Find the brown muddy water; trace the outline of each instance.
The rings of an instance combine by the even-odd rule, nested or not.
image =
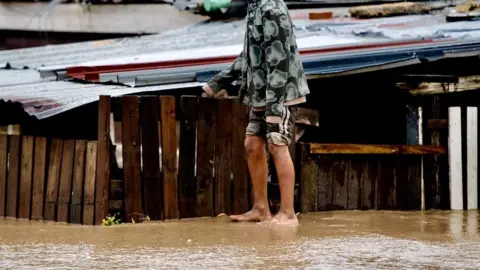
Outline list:
[[[176,221],[118,225],[110,227],[98,227],[0,219],[0,269],[480,269],[480,252],[479,215],[477,211],[453,212],[399,212],[349,211],[345,212],[327,212],[300,216],[301,225],[297,229],[264,227],[254,224],[230,223],[224,217]]]

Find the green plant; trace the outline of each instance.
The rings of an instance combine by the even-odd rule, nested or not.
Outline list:
[[[102,226],[108,226],[117,225],[121,223],[121,219],[116,217],[119,216],[119,213],[117,213],[112,216],[110,214],[105,218],[102,221]]]

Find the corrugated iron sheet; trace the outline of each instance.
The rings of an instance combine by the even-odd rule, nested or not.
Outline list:
[[[116,85],[88,84],[77,83],[68,81],[54,81],[40,78],[38,72],[30,70],[0,70],[0,100],[21,103],[25,111],[29,114],[39,119],[46,118],[89,103],[98,101],[100,95],[120,96],[130,94],[142,92],[150,92],[199,86],[199,83],[176,84],[138,88],[134,88]]]

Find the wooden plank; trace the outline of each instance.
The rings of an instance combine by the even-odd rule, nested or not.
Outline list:
[[[234,100],[230,99],[221,99],[217,101],[217,114],[216,119],[217,121],[215,133],[215,197],[214,201],[215,205],[214,209],[216,216],[222,213],[231,214],[231,180],[232,158],[232,148],[233,122],[232,109]]]
[[[84,191],[83,204],[83,213],[82,224],[87,225],[95,225],[95,214],[94,210],[95,202],[95,183],[97,164],[97,142],[93,141],[89,141],[87,144],[86,156],[85,167],[86,168],[85,175]]]
[[[42,220],[44,216],[43,212],[44,202],[44,195],[46,181],[47,157],[47,139],[43,137],[35,137],[35,147],[33,177],[32,199],[31,220]]]
[[[333,164],[336,157],[319,155],[314,159],[316,163],[318,168],[317,186],[317,205],[316,209],[319,211],[323,211],[332,210],[333,204]]]
[[[448,173],[449,169],[448,160],[448,155],[438,155],[423,156],[423,168],[425,209],[450,209],[449,196],[449,180]],[[448,118],[448,109],[442,101],[439,96],[433,96],[428,98],[423,111],[426,119],[441,119]],[[432,129],[428,128],[429,123],[427,122],[423,138],[424,144],[448,146],[448,119],[445,121],[447,129]]]
[[[467,150],[467,185],[468,189],[467,194],[467,210],[478,209],[478,133],[478,107],[467,107]]]
[[[146,96],[141,98],[141,122],[142,130],[141,134],[142,138],[143,174],[145,214],[149,216],[151,220],[160,220],[162,212],[162,203],[163,197],[160,167],[159,146],[159,133],[158,129],[159,113],[159,101],[157,96]]]
[[[178,177],[180,193],[180,218],[187,218],[196,217],[196,190],[195,167],[196,150],[195,146],[196,142],[196,122],[198,110],[198,98],[195,96],[182,96],[181,101],[181,106],[180,135],[179,158],[179,170]]]
[[[7,170],[8,148],[8,136],[5,134],[1,134],[0,137],[0,217],[1,217],[5,216],[6,196],[7,189],[6,183],[7,185]]]
[[[52,139],[50,146],[49,153],[48,173],[45,202],[44,215],[45,220],[55,221],[55,216],[57,204],[59,183],[60,177],[61,166],[63,147],[63,140],[59,139]]]
[[[376,201],[376,185],[378,182],[378,158],[371,157],[367,158],[364,169],[364,175],[361,187],[362,192],[362,202],[361,209],[366,210],[374,209]]]
[[[244,213],[249,210],[249,178],[248,167],[246,158],[245,145],[244,147],[246,129],[248,124],[248,108],[242,104],[234,102],[233,107],[233,119],[235,119],[233,128],[232,145],[232,157],[233,175],[234,179],[233,184],[233,198],[232,213]]]
[[[450,177],[450,208],[453,210],[463,210],[463,197],[462,170],[462,161],[461,118],[461,111],[460,107],[449,107],[449,146],[448,144],[449,151]]]
[[[213,195],[213,173],[214,151],[216,117],[216,100],[207,98],[201,98],[199,101],[197,143],[197,217],[208,216],[214,216]]]
[[[380,160],[379,165],[379,173],[377,187],[376,192],[377,200],[377,204],[378,210],[393,210],[396,206],[395,176],[395,168],[397,163],[394,157],[385,157]]]
[[[163,191],[164,200],[163,219],[172,219],[179,218],[178,187],[178,180],[177,176],[178,171],[177,164],[177,140],[175,106],[175,96],[160,96],[161,118],[161,133],[162,155],[162,165],[164,182]]]
[[[347,187],[348,198],[347,209],[354,210],[361,208],[361,183],[363,180],[363,172],[365,160],[363,157],[353,156],[347,162],[347,171],[348,189]]]
[[[333,168],[333,210],[344,210],[348,208],[348,182],[345,157],[340,157],[334,161]]]
[[[60,174],[60,180],[58,197],[57,216],[57,222],[68,222],[70,204],[71,200],[72,186],[73,166],[75,149],[75,140],[65,140],[63,147],[62,162]]]
[[[318,196],[317,192],[318,172],[318,166],[316,160],[311,158],[309,154],[309,144],[299,144],[299,172],[298,174],[300,186],[300,210],[302,213],[313,212],[317,212],[317,202]]]
[[[19,218],[30,219],[31,211],[32,182],[33,174],[33,169],[34,137],[30,136],[24,136],[22,139],[22,145],[21,164],[20,175],[19,198],[19,211],[18,216]]]
[[[430,129],[448,129],[448,119],[428,119],[427,122],[427,128]]]
[[[81,224],[82,214],[82,208],[83,196],[85,173],[85,168],[87,145],[87,140],[76,140],[75,143],[75,150],[73,168],[72,192],[71,194],[70,217],[70,223]]]
[[[417,156],[404,156],[397,159],[397,163],[395,169],[396,178],[398,184],[396,188],[396,199],[397,203],[396,208],[402,210],[421,210],[421,163],[422,165],[421,157]]]
[[[98,141],[96,155],[97,160],[95,190],[96,190],[95,197],[95,224],[101,224],[103,218],[107,217],[108,211],[108,198],[110,174],[110,124],[111,104],[111,100],[109,96],[100,96],[98,108],[98,126],[97,135]],[[124,149],[127,147],[123,144]]]
[[[142,193],[141,189],[142,185],[141,178],[140,135],[139,108],[139,100],[137,96],[124,96],[122,99],[122,109],[123,121],[122,125],[123,153],[123,158],[125,203],[126,219],[131,221],[131,217],[136,217],[139,213],[143,213],[142,208]],[[97,175],[100,168],[97,164]]]
[[[20,161],[21,141],[21,137],[17,135],[10,135],[9,138],[9,148],[8,177],[7,184],[6,217],[17,217],[18,199],[18,191],[19,177]]]
[[[399,154],[406,155],[421,155],[438,154],[442,154],[446,153],[445,148],[446,147],[440,146],[408,145],[379,145],[347,144],[311,144],[310,151],[311,154],[386,154],[399,155]]]
[[[396,88],[400,90],[408,91],[409,95],[425,95],[444,94],[448,93],[461,92],[473,90],[478,90],[480,87],[480,76],[476,75],[470,76],[460,77],[458,83],[446,83],[432,82],[428,82],[417,84],[401,83],[397,83]]]

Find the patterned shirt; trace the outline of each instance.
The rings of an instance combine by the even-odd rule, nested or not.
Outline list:
[[[226,88],[234,81],[240,79],[241,86],[238,96],[238,101],[259,110],[266,110],[265,114],[268,122],[279,122],[283,115],[282,107],[306,102],[306,96],[310,93],[296,41],[289,12],[283,0],[249,0],[247,11],[247,25],[245,34],[243,51],[230,67],[222,71],[207,83],[215,93]]]

